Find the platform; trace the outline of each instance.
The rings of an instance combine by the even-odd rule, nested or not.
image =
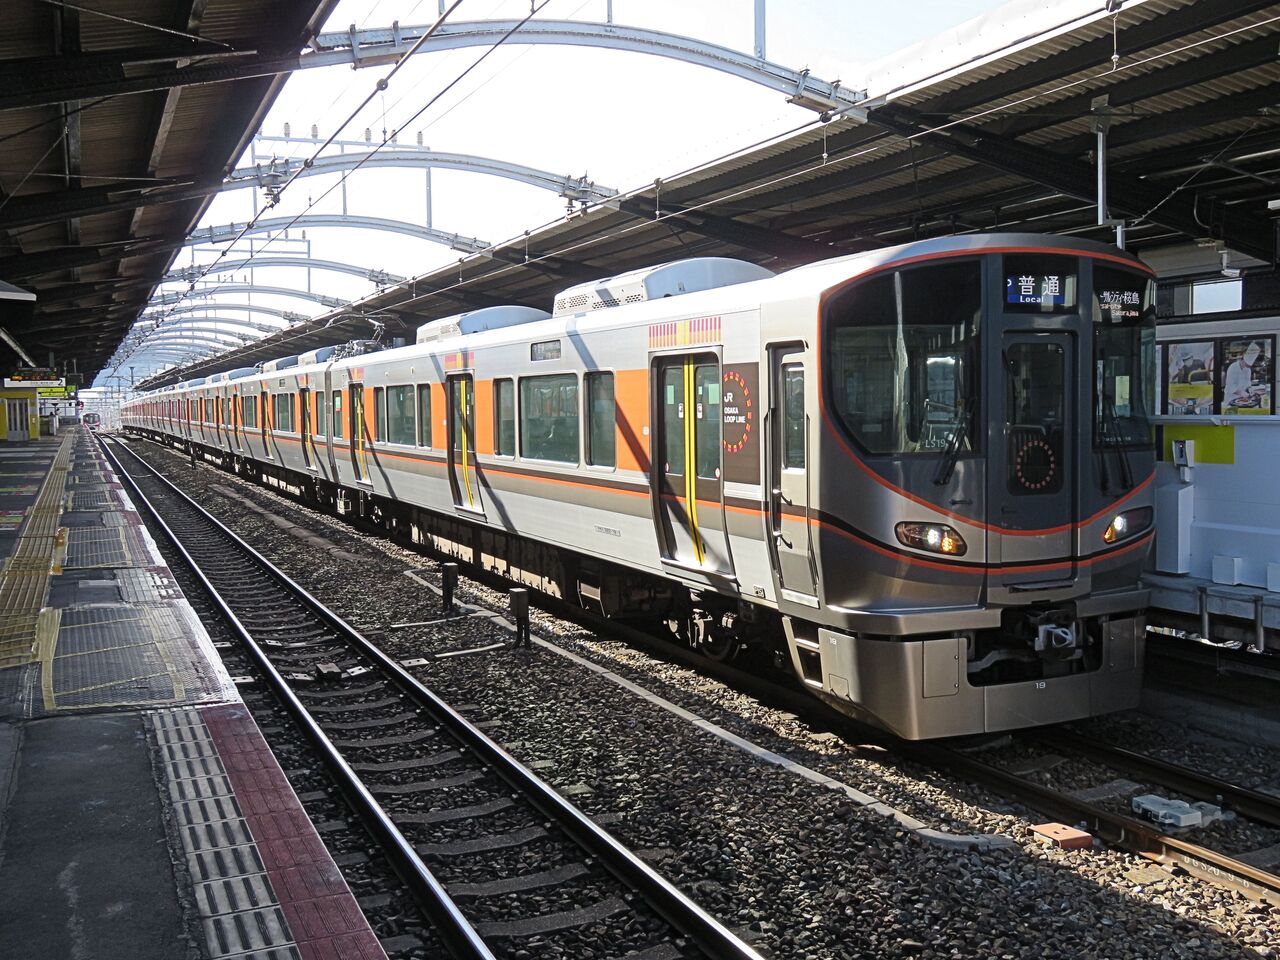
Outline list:
[[[273,960],[386,956],[231,681],[196,614],[188,605],[123,489],[88,432],[84,430],[0,449],[0,842],[0,955],[10,960],[45,958],[231,958]]]

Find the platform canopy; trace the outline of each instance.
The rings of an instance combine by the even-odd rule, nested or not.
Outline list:
[[[1126,244],[1140,254],[1196,242],[1256,265],[1275,264],[1277,230],[1267,204],[1276,198],[1280,135],[1280,78],[1277,68],[1280,4],[1253,0],[1071,0],[1052,5],[1026,0],[872,65],[858,110],[821,118],[794,135],[631,193],[590,205],[554,225],[390,287],[364,299],[217,357],[151,378],[154,387],[360,336],[406,337],[428,320],[483,306],[514,303],[548,309],[557,291],[584,280],[697,254],[747,258],[775,269],[939,235],[998,230],[1045,231],[1114,241],[1114,226],[1098,226],[1096,155],[1098,124],[1106,127],[1108,217],[1125,221]]]
[[[120,343],[211,200],[207,185],[219,183],[231,171],[289,74],[285,73],[236,79],[233,67],[243,56],[296,58],[336,4],[336,0],[115,0],[111,4],[23,0],[5,3],[0,40],[0,278],[36,294],[34,314],[9,324],[8,333],[39,362],[76,368],[88,383]],[[155,191],[165,190],[164,203],[151,202]]]

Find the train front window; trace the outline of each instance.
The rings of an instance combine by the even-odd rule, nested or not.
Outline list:
[[[1153,282],[1137,273],[1097,265],[1094,269],[1094,442],[1099,448],[1110,445],[1143,446],[1151,443],[1150,417],[1155,408],[1155,334]]]
[[[826,312],[831,404],[846,429],[863,448],[873,454],[937,454],[954,445],[962,454],[976,447],[978,331],[982,307],[980,262],[968,260],[902,270],[858,283],[832,298]]]

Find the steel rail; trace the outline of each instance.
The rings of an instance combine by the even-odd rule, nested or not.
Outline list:
[[[349,765],[191,555],[178,537],[102,437],[97,436],[98,442],[120,476],[197,578],[259,667],[273,692],[279,697],[318,752],[355,811],[387,853],[400,876],[418,898],[451,956],[460,960],[497,960],[493,954],[416,852],[412,844],[396,826]],[[151,473],[216,525],[217,520],[134,454]]]
[[[764,960],[759,953],[740,939],[520,763],[368,639],[246,543],[177,486],[147,465],[153,476],[255,560],[311,610],[329,624],[393,679],[398,688],[484,761],[623,883],[638,892],[666,921],[715,960]]]
[[[1280,797],[1272,796],[1210,776],[1189,768],[1065,730],[1053,730],[1029,734],[1029,738],[1043,744],[1064,748],[1122,771],[1131,772],[1198,799],[1225,805],[1249,819],[1280,828]]]
[[[969,780],[996,788],[1046,815],[1072,824],[1079,823],[1092,834],[1111,844],[1162,862],[1175,864],[1200,878],[1280,906],[1280,876],[1194,843],[1164,834],[1156,827],[1123,814],[1115,813],[983,762],[973,757],[934,744],[904,743],[894,747],[900,753]]]

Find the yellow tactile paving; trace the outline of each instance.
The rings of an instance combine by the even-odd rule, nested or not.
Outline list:
[[[72,433],[63,437],[35,501],[27,512],[10,556],[0,571],[0,669],[28,664],[37,658],[37,624],[48,593],[49,580],[65,553],[66,533],[58,528],[70,464]]]

